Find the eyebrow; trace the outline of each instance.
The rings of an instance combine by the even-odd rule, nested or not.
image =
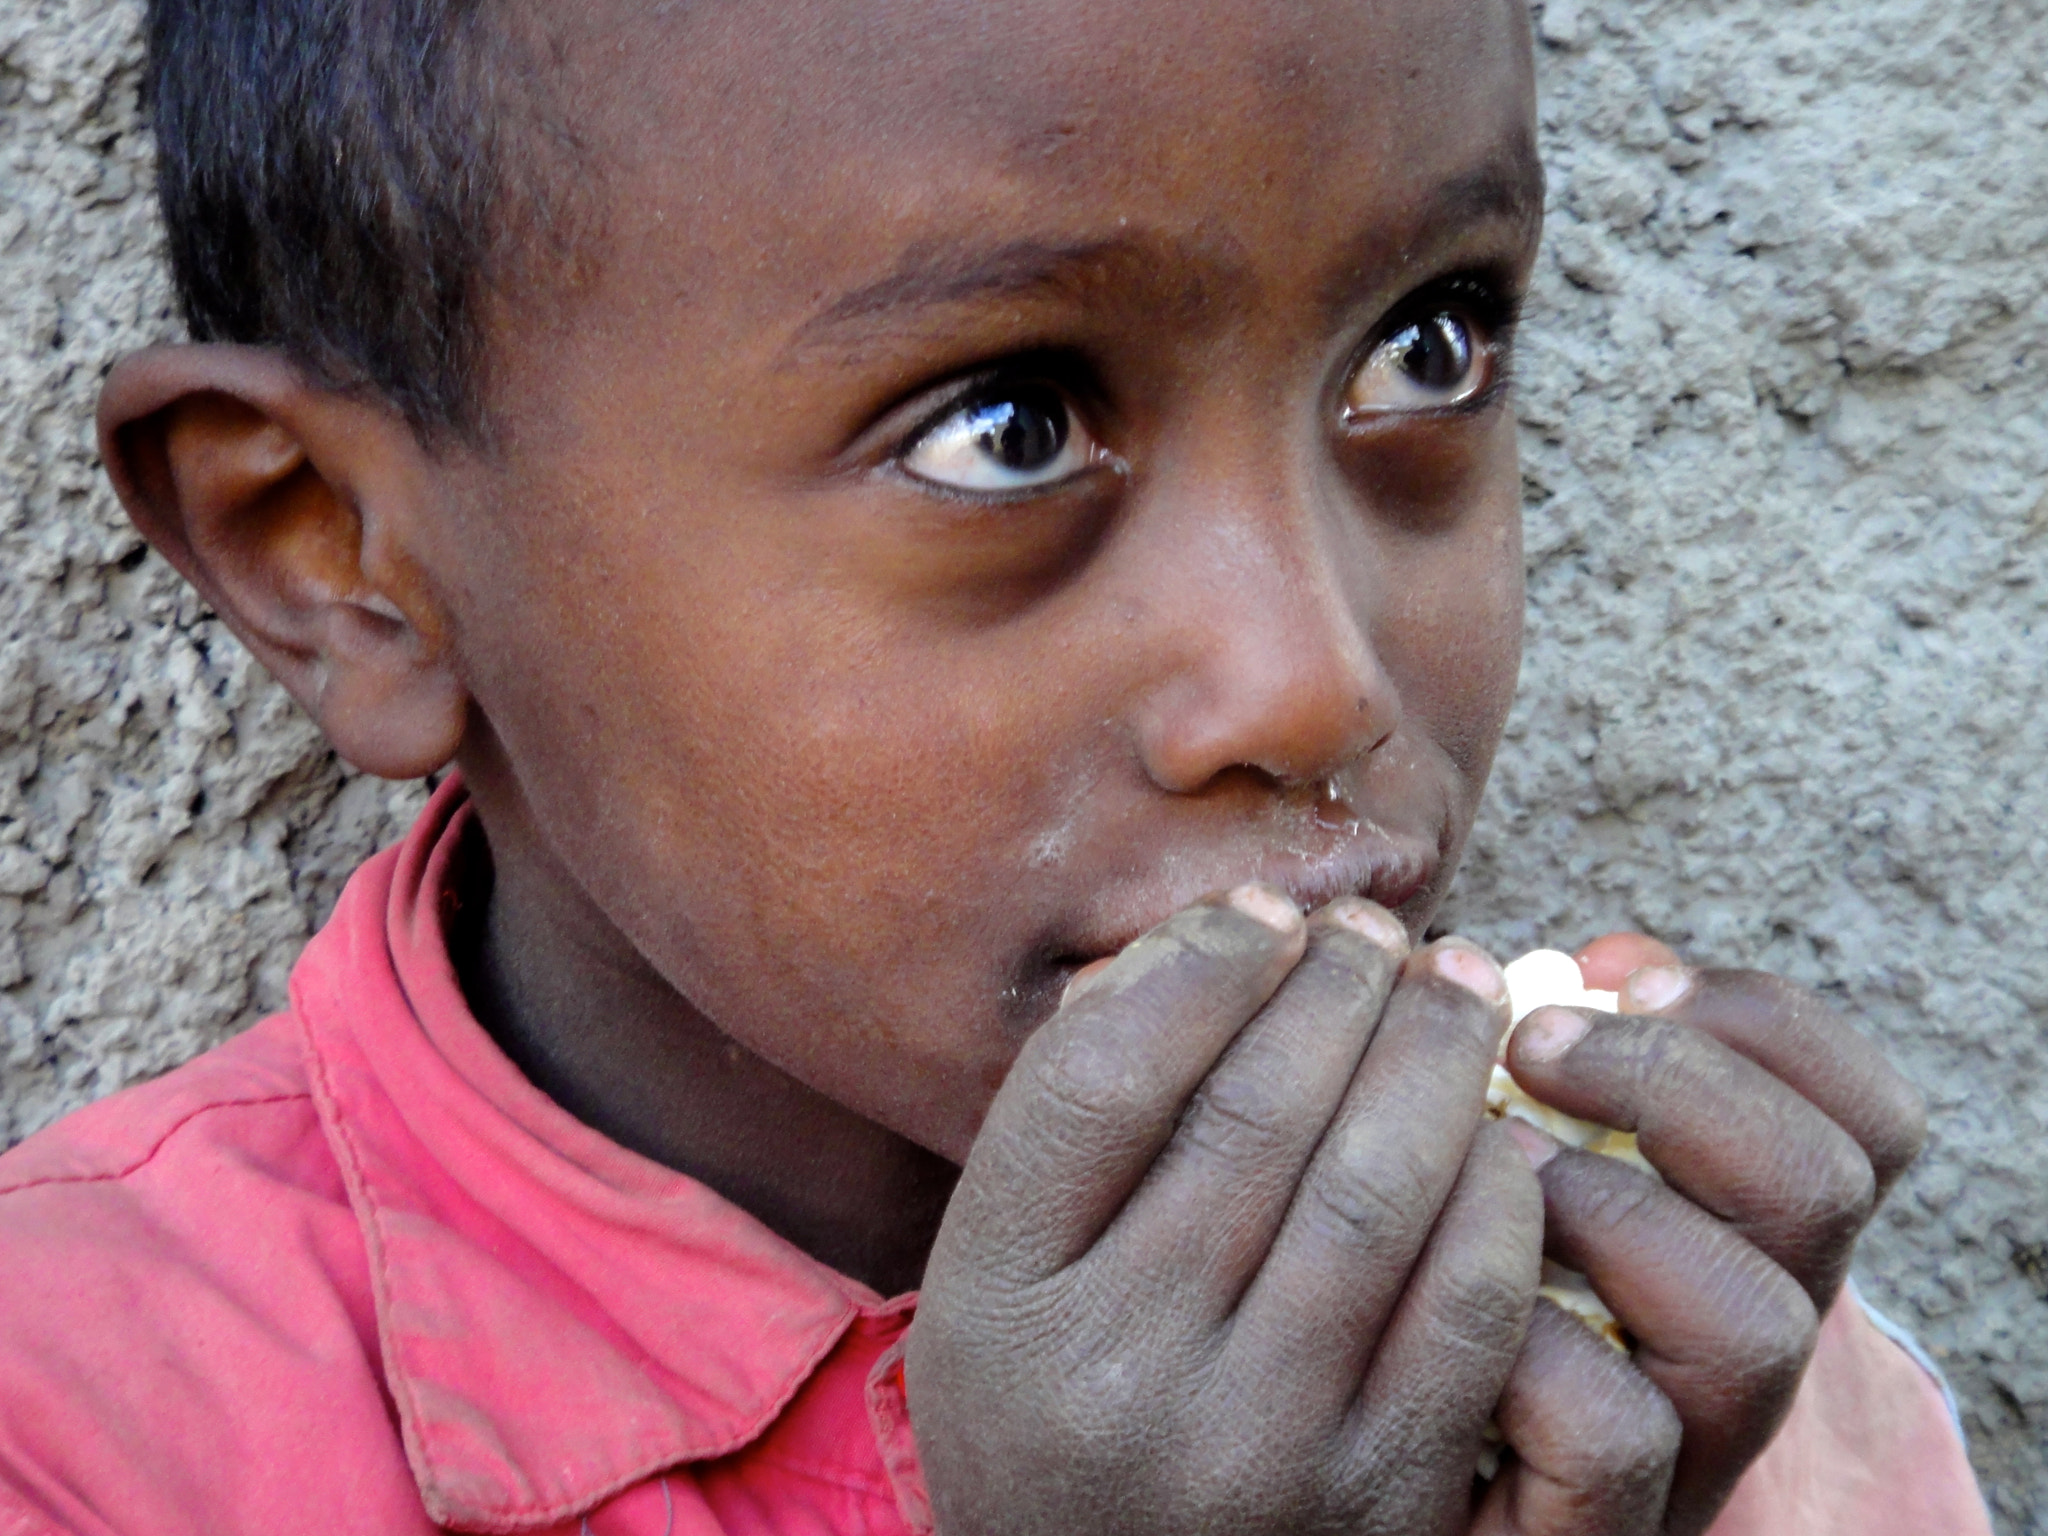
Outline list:
[[[1217,288],[1245,278],[1241,266],[1210,249],[1188,250],[1182,277],[1166,281],[1156,244],[1122,236],[1071,242],[1022,239],[984,250],[961,251],[929,245],[910,250],[889,275],[843,294],[799,327],[795,339],[800,346],[822,341],[831,334],[907,312],[989,299],[1035,295],[1079,297],[1141,286],[1155,304],[1179,313],[1203,309]]]
[[[1157,241],[1116,236],[1074,241],[1020,239],[987,249],[964,250],[936,241],[913,246],[887,276],[845,292],[799,326],[791,343],[800,352],[907,314],[986,300],[1028,296],[1084,298],[1093,293],[1142,292],[1148,306],[1189,320],[1210,306],[1221,291],[1250,285],[1252,278],[1244,261],[1209,243],[1173,242],[1183,261],[1164,262]],[[1534,229],[1544,205],[1544,174],[1531,137],[1521,134],[1488,161],[1434,185],[1405,226],[1409,234],[1398,242],[1403,251],[1480,222],[1499,221]],[[1366,234],[1337,289],[1350,290],[1359,271],[1386,255],[1394,240],[1383,225]]]
[[[1547,181],[1532,138],[1519,134],[1502,151],[1475,168],[1445,180],[1429,194],[1417,222],[1422,228],[1438,224],[1467,224],[1495,218],[1526,225],[1534,223],[1543,210]]]
[[[1532,243],[1540,227],[1546,192],[1546,177],[1532,136],[1522,132],[1500,146],[1492,156],[1468,170],[1451,175],[1422,192],[1412,213],[1402,218],[1396,231],[1382,225],[1365,231],[1322,294],[1326,308],[1339,314],[1353,303],[1365,274],[1386,269],[1390,255],[1402,264],[1421,264],[1437,251],[1454,244],[1463,232],[1487,225],[1506,226],[1519,232],[1525,242]]]

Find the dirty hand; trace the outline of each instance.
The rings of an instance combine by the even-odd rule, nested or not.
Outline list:
[[[1646,1442],[1634,1497],[1645,1513],[1662,1504],[1663,1515],[1642,1528],[1683,1536],[1704,1530],[1784,1417],[1814,1343],[1818,1321],[1842,1284],[1858,1234],[1924,1140],[1923,1102],[1874,1047],[1812,992],[1771,975],[1739,970],[1685,970],[1665,947],[1636,935],[1612,935],[1580,953],[1588,987],[1619,991],[1619,1017],[1582,1009],[1535,1010],[1518,1028],[1508,1054],[1510,1070],[1529,1093],[1566,1113],[1637,1134],[1640,1149],[1665,1183],[1610,1158],[1557,1148],[1533,1132],[1515,1131],[1541,1167],[1548,1256],[1585,1274],[1637,1343],[1633,1364],[1663,1403],[1610,1405],[1617,1355],[1545,1306],[1532,1326],[1529,1365],[1518,1369],[1502,1402],[1500,1426],[1519,1456],[1490,1491],[1475,1530],[1489,1536],[1554,1530],[1589,1486],[1572,1439],[1523,1384],[1576,1369],[1589,1384],[1577,1430],[1594,1418],[1643,1414],[1644,1438],[1676,1441],[1675,1472],[1657,1470],[1669,1454]],[[1612,1486],[1609,1501],[1626,1501],[1629,1489]]]
[[[1480,1434],[1516,1365],[1538,1284],[1540,1199],[1527,1157],[1480,1110],[1506,1010],[1499,970],[1472,947],[1450,940],[1409,955],[1398,924],[1368,902],[1337,902],[1305,923],[1283,896],[1252,886],[1180,913],[1073,988],[1061,1010],[1025,1044],[976,1141],[932,1256],[905,1360],[910,1406],[941,1536],[1173,1532],[1465,1532]],[[1525,1401],[1559,1414],[1552,1373],[1525,1367]],[[1553,1536],[1624,1529],[1576,1517]]]

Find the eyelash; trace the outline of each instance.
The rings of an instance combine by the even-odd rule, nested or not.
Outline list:
[[[1469,398],[1455,404],[1383,417],[1347,420],[1345,426],[1352,432],[1384,430],[1405,421],[1455,419],[1483,414],[1507,394],[1513,382],[1516,337],[1525,298],[1516,286],[1486,272],[1461,272],[1430,282],[1401,301],[1372,332],[1348,360],[1339,388],[1362,368],[1378,347],[1405,327],[1449,311],[1462,310],[1483,329],[1487,346],[1492,355],[1492,375],[1485,387]]]
[[[1485,272],[1462,272],[1432,282],[1402,301],[1374,334],[1379,339],[1422,314],[1438,312],[1446,308],[1463,307],[1487,328],[1497,342],[1504,342],[1514,334],[1522,313],[1523,296],[1516,288]]]
[[[1479,392],[1455,404],[1388,417],[1344,422],[1349,432],[1383,430],[1400,422],[1480,416],[1499,402],[1512,385],[1515,335],[1521,316],[1524,298],[1514,287],[1487,273],[1465,272],[1433,281],[1401,300],[1352,355],[1340,379],[1347,382],[1381,344],[1405,326],[1450,310],[1462,310],[1483,329],[1492,360],[1492,376]],[[1051,352],[1019,355],[963,376],[898,439],[887,457],[900,468],[917,448],[971,402],[1011,388],[1047,384],[1063,395],[1083,423],[1096,414],[1090,407],[1099,401],[1100,391],[1082,382],[1090,374],[1084,360]],[[952,491],[916,476],[924,489],[984,503],[1038,498],[1056,487],[1038,486],[999,493]]]

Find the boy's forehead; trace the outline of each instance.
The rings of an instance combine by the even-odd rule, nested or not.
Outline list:
[[[1086,282],[1091,274],[1169,286],[1199,268],[1214,282],[1229,281],[1234,256],[1272,240],[1274,220],[1327,226],[1286,231],[1337,250],[1345,239],[1405,252],[1443,226],[1492,218],[1533,228],[1542,196],[1531,140],[1532,76],[1521,0],[1025,0],[967,6],[952,0],[780,0],[775,6],[724,1],[678,7],[628,37],[595,29],[564,50],[607,183],[607,233],[626,267],[653,265],[678,299],[692,293],[744,310],[747,290],[813,296],[812,330],[951,284],[983,290],[1028,286],[1057,263]],[[1138,248],[1150,238],[1174,271],[1146,274]]]

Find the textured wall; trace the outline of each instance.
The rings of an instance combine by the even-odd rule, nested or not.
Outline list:
[[[1870,1292],[1924,1335],[1952,1372],[2003,1532],[2048,1533],[2048,963],[2036,915],[2048,906],[2048,569],[2048,0],[1550,0],[1538,11],[1554,213],[1522,368],[1532,607],[1524,691],[1453,917],[1503,950],[1638,925],[1706,956],[1765,964],[1825,988],[1882,1034],[1933,1100],[1933,1148],[1874,1230],[1861,1269]],[[288,962],[354,862],[404,825],[418,792],[347,778],[275,688],[128,530],[96,474],[88,424],[100,371],[117,351],[169,332],[135,103],[136,11],[108,0],[0,0],[0,1144],[101,1092],[165,1068],[278,1003]]]
[[[2048,1534],[2048,942],[2048,448],[2048,6],[2037,0],[1570,4],[1551,0],[1540,17],[1553,221],[1522,376],[1531,615],[1523,691],[1458,900],[1456,920],[1505,949],[1632,924],[1701,954],[1762,964],[1823,988],[1875,1028],[1932,1101],[1931,1153],[1881,1215],[1859,1269],[1872,1296],[1923,1335],[1956,1380],[1977,1457],[2006,1531]]]
[[[148,194],[150,149],[136,110],[140,7],[103,0],[0,0],[0,1084],[0,1145],[29,1133],[78,1103],[175,1064],[281,1003],[288,964],[356,861],[402,828],[419,791],[345,778],[313,729],[158,557],[147,553],[106,488],[92,443],[92,414],[103,369],[121,351],[173,333]]]

